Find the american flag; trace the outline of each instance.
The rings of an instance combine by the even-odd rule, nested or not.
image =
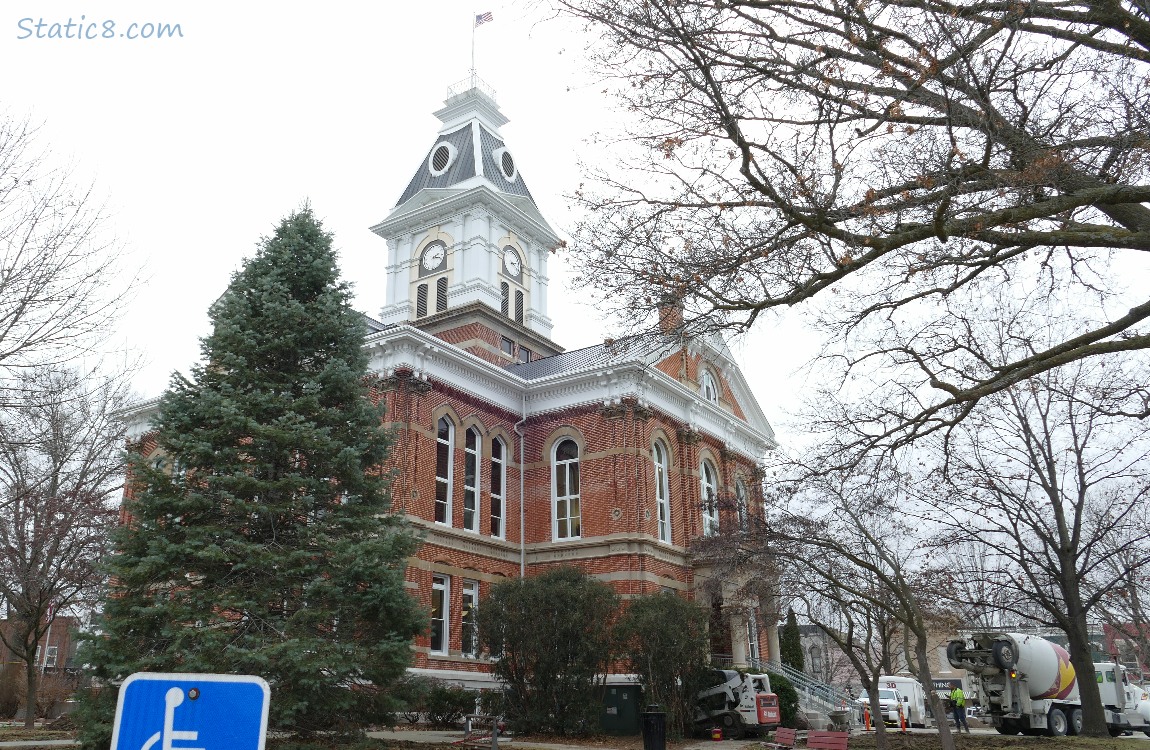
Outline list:
[[[493,21],[493,15],[490,11],[475,15],[475,26],[477,27],[484,23]]]

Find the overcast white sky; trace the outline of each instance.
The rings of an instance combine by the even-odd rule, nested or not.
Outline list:
[[[502,131],[538,204],[560,235],[567,238],[576,218],[564,197],[580,183],[578,160],[599,161],[604,153],[588,141],[616,115],[580,66],[587,39],[581,29],[564,22],[543,21],[522,2],[435,0],[416,2],[187,1],[183,2],[7,0],[0,11],[0,107],[42,123],[43,141],[75,163],[82,178],[92,180],[112,211],[116,232],[147,278],[124,315],[122,340],[146,354],[148,364],[136,381],[143,396],[157,396],[174,370],[186,371],[199,355],[199,338],[208,332],[206,311],[242,261],[279,219],[307,199],[337,239],[344,274],[357,288],[357,307],[375,316],[382,305],[386,244],[367,229],[386,216],[433,141],[440,124],[431,114],[442,106],[448,86],[468,76],[473,13],[491,11],[495,19],[476,30],[478,74],[496,90],[498,103],[511,121]],[[790,373],[811,350],[792,334],[764,329],[732,347],[769,420],[779,426],[782,406],[794,406],[802,383]],[[610,334],[610,323],[587,324],[595,306],[579,305],[568,291],[566,263],[551,258],[553,339],[568,349],[595,344]],[[125,34],[147,32],[148,24],[179,24],[182,38],[128,39]],[[72,19],[72,39],[43,38]],[[99,39],[75,38],[80,27]]]

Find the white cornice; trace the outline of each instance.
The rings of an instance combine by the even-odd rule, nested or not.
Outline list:
[[[372,370],[385,376],[405,367],[420,379],[443,383],[512,413],[522,414],[526,402],[527,417],[575,407],[616,403],[629,396],[718,441],[755,462],[776,445],[773,432],[767,420],[748,422],[699,397],[696,393],[652,365],[666,356],[666,352],[655,352],[645,357],[608,366],[595,366],[529,381],[417,328],[401,324],[370,335],[365,342]],[[122,413],[131,439],[137,439],[150,430],[160,402],[156,397]],[[762,411],[749,393],[741,402],[746,414],[761,415]],[[734,363],[726,376],[733,382],[746,384]]]
[[[703,399],[684,385],[652,366],[666,354],[656,353],[644,358],[608,366],[588,367],[578,371],[561,373],[534,380],[526,380],[414,327],[401,325],[371,336],[367,345],[372,352],[372,367],[385,376],[400,368],[408,368],[419,378],[433,382],[442,382],[513,413],[521,413],[525,398],[528,417],[580,406],[618,403],[623,397],[633,397],[702,433],[707,434],[753,461],[759,461],[775,444],[773,432],[766,420],[754,425]],[[756,404],[751,413],[761,413]]]
[[[126,438],[130,441],[138,440],[152,430],[154,418],[158,415],[160,397],[155,397],[136,404],[119,412],[116,416],[126,425]]]
[[[544,248],[552,248],[559,242],[559,237],[538,212],[528,212],[485,182],[460,191],[450,188],[438,189],[435,193],[443,193],[441,199],[408,208],[408,203],[399,206],[383,221],[371,227],[371,231],[384,238],[392,237],[443,223],[445,217],[461,213],[480,206],[496,214],[509,213],[517,231],[522,233]],[[421,192],[427,193],[432,192],[428,189]]]

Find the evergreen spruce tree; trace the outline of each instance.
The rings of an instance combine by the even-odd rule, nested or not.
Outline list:
[[[134,461],[125,508],[132,520],[121,528],[109,571],[113,581],[100,626],[84,657],[101,681],[112,684],[137,671],[255,674],[271,683],[271,727],[301,733],[330,728],[349,728],[378,714],[388,686],[400,677],[409,661],[410,641],[424,625],[420,611],[403,589],[404,560],[414,551],[414,537],[398,517],[388,514],[389,494],[380,468],[390,444],[368,386],[363,318],[351,308],[349,286],[340,281],[331,239],[307,208],[285,219],[236,276],[209,313],[215,329],[202,343],[203,361],[188,380],[177,374],[158,405],[158,453]],[[84,739],[92,747],[107,737],[116,691],[107,689],[87,706]],[[163,455],[167,466],[156,466],[155,456]]]
[[[780,633],[779,643],[780,653],[780,659],[783,664],[801,672],[805,669],[805,661],[801,641],[801,636],[794,611],[789,608],[785,624]]]

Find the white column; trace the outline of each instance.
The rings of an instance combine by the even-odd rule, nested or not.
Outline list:
[[[731,635],[732,655],[733,668],[743,670],[748,669],[747,650],[747,619],[744,612],[736,610],[731,610],[729,618]]]

